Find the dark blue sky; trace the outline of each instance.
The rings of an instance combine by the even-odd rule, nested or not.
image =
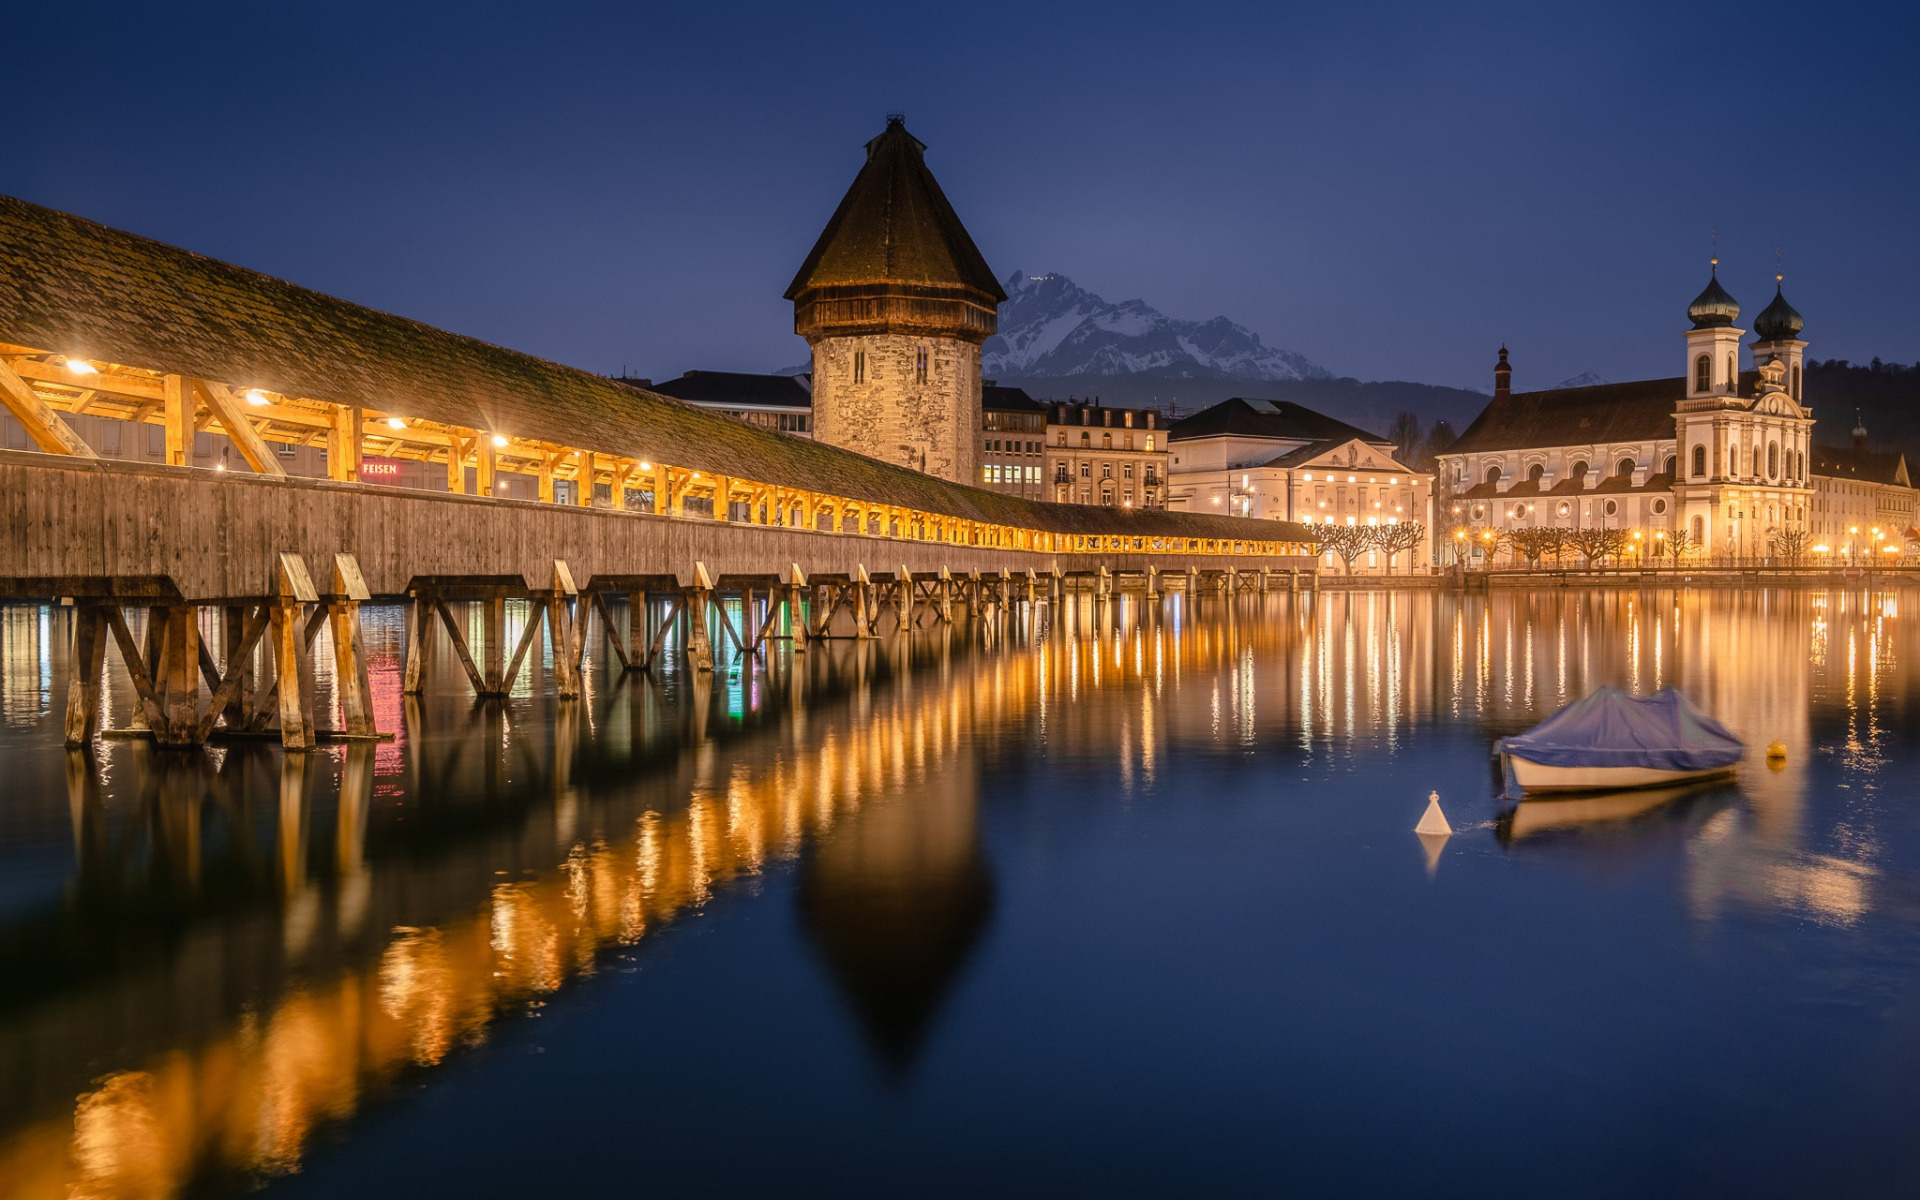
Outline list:
[[[1920,276],[1920,89],[1912,8],[1797,5],[1148,5],[291,5],[105,6],[77,2],[9,16],[12,64],[1,89],[17,135],[0,165],[0,190],[273,273],[348,298],[590,369],[666,377],[692,367],[764,371],[804,357],[781,293],[861,161],[861,144],[899,110],[996,272],[1058,270],[1113,300],[1139,296],[1175,317],[1226,315],[1342,374],[1487,387],[1496,345],[1513,346],[1517,386],[1544,386],[1589,368],[1612,380],[1679,373],[1683,308],[1704,282],[1710,228],[1721,230],[1722,277],[1750,317],[1768,299],[1778,246],[1816,357],[1920,359],[1913,291]]]

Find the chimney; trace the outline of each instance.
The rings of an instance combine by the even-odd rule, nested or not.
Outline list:
[[[1494,398],[1498,400],[1507,398],[1511,393],[1511,367],[1508,360],[1508,349],[1503,345],[1499,351],[1499,357],[1494,372],[1495,383]]]
[[[1852,448],[1857,453],[1864,453],[1867,449],[1868,434],[1859,410],[1856,410],[1856,419],[1855,426],[1852,432]]]

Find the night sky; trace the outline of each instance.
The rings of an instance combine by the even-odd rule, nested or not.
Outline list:
[[[804,359],[782,292],[891,111],[901,111],[995,272],[1058,270],[1113,301],[1138,296],[1175,317],[1227,316],[1339,373],[1486,388],[1499,342],[1513,346],[1517,387],[1541,387],[1589,369],[1610,380],[1680,374],[1684,307],[1702,285],[1716,227],[1725,282],[1751,318],[1769,297],[1778,248],[1815,357],[1920,359],[1913,291],[1920,280],[1920,81],[1914,69],[1919,20],[1910,6],[1529,4],[1444,12],[1436,5],[528,5],[67,5],[11,12],[5,100],[15,137],[0,164],[1,190],[391,311],[597,371],[667,377],[689,368],[768,370]]]

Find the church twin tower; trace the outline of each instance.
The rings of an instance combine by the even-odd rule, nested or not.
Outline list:
[[[866,144],[867,160],[785,294],[795,304],[795,329],[812,347],[814,439],[947,480],[978,485],[980,481],[981,344],[997,330],[997,305],[1007,297],[923,161],[925,148],[895,115],[881,134]]]

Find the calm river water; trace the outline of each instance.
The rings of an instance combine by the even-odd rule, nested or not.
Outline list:
[[[292,758],[258,744],[175,755],[117,739],[71,755],[60,746],[66,625],[61,609],[0,609],[0,1197],[650,1194],[654,1196],[1920,1195],[1920,798],[1916,798],[1917,593],[1613,592],[1475,596],[1372,592],[1076,607],[1020,618],[1000,641],[923,634],[774,655],[765,668],[622,679],[595,660],[577,705],[546,701],[539,667],[511,702],[473,707],[443,652],[424,702],[402,701],[398,610],[370,611],[382,744]],[[1737,783],[1679,797],[1516,806],[1498,797],[1488,746],[1601,684],[1679,688],[1750,743]],[[1449,839],[1411,832],[1434,791],[1455,828]],[[1775,738],[1789,749],[1777,770],[1757,756]]]

